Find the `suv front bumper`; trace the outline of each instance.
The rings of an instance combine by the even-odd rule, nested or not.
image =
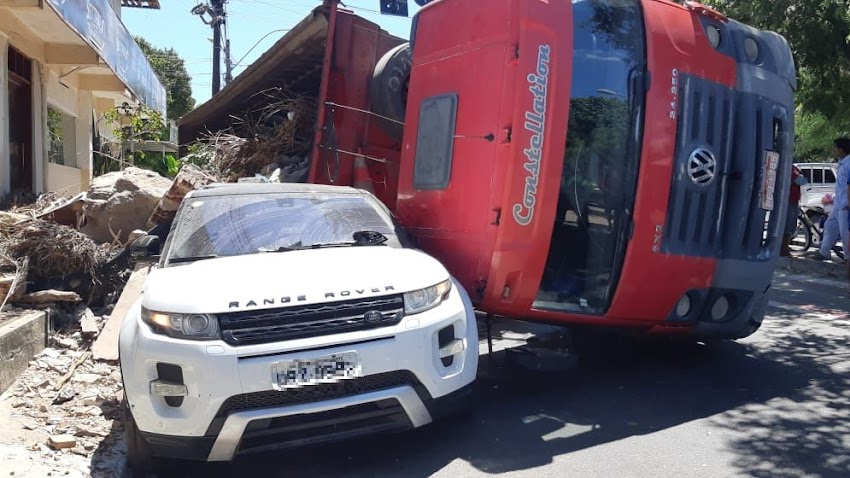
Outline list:
[[[123,324],[120,340],[121,364],[126,397],[137,426],[156,456],[226,462],[237,454],[339,440],[361,435],[419,427],[431,422],[441,412],[466,399],[477,373],[478,341],[474,312],[467,294],[456,284],[449,298],[439,306],[426,312],[406,317],[395,327],[260,345],[233,347],[221,341],[201,342],[178,340],[156,334],[138,317],[138,306]],[[351,351],[358,353],[362,369],[361,377],[330,384],[319,384],[281,391],[273,390],[272,367],[278,361],[313,359]],[[188,394],[170,405],[163,396],[151,395],[150,382],[161,378],[158,365],[178,366]],[[447,366],[439,358],[439,332],[450,325],[464,346]]]

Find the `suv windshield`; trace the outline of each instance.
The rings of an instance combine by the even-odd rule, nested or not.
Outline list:
[[[278,194],[253,194],[191,198],[181,208],[174,231],[170,235],[164,256],[168,262],[185,262],[186,260],[240,255],[294,248],[307,248],[316,245],[351,244],[355,242],[353,235],[359,231],[375,231],[387,237],[386,245],[401,247],[392,219],[372,201],[362,196],[348,196],[312,194],[308,195]]]
[[[573,0],[573,18],[569,19],[573,28],[573,51],[570,113],[557,212],[545,270],[534,306],[538,308],[598,314],[604,312],[610,302],[622,262],[636,181],[644,99],[643,85],[646,61],[642,11],[638,0]]]

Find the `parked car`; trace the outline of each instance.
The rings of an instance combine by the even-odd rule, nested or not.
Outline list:
[[[800,203],[802,205],[814,204],[822,199],[826,193],[834,193],[837,174],[837,163],[800,163],[795,165],[800,169],[803,176],[807,179],[808,183],[802,187],[802,197]]]
[[[122,325],[119,348],[125,400],[128,460],[139,475],[156,466],[159,457],[227,462],[239,454],[331,441],[422,426],[441,416],[468,408],[478,360],[478,339],[473,307],[467,293],[437,260],[415,249],[386,208],[371,194],[354,188],[300,184],[239,184],[212,186],[190,193],[183,201],[160,255],[157,237],[147,236],[134,243],[134,256],[159,258],[144,286],[144,292]]]

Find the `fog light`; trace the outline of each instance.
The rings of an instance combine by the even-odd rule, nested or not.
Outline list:
[[[676,309],[676,314],[678,318],[684,318],[690,313],[692,304],[691,305],[691,300],[688,294],[684,294],[680,299],[677,304]]]
[[[188,390],[186,385],[169,382],[161,380],[155,380],[150,383],[150,393],[151,395],[167,397],[183,397],[188,395]]]
[[[725,295],[717,299],[712,307],[711,312],[712,319],[715,321],[718,321],[726,317],[729,312],[730,306],[729,301]]]
[[[447,345],[439,349],[439,356],[441,359],[450,357],[460,353],[465,350],[465,346],[463,340],[459,339],[454,339]]]

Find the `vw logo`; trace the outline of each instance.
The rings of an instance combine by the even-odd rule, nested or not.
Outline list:
[[[717,162],[715,157],[712,152],[704,148],[698,148],[693,151],[689,157],[687,167],[688,176],[695,185],[700,186],[706,186],[712,182],[716,176]]]
[[[378,311],[373,310],[365,313],[364,315],[364,319],[366,323],[375,323],[379,322],[383,320],[383,314]]]

